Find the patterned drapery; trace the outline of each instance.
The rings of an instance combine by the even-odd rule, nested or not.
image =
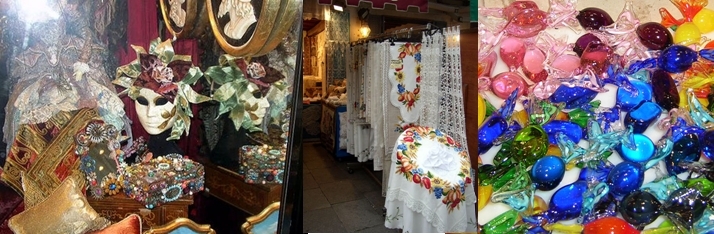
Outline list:
[[[331,11],[329,19],[326,23],[327,43],[326,42],[327,52],[327,73],[326,71],[327,84],[333,84],[335,80],[341,80],[346,78],[346,62],[345,57],[349,48],[350,29],[349,14],[348,12]]]
[[[358,6],[362,2],[367,2],[372,4],[372,8],[377,9],[384,9],[386,5],[394,5],[398,11],[407,11],[409,7],[417,7],[420,13],[428,13],[428,0],[396,0],[398,1],[390,0],[346,0],[346,4],[349,6]],[[319,3],[328,5],[333,3],[333,0],[319,0]]]

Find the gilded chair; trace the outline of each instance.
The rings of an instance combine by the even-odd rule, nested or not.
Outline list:
[[[178,218],[164,225],[152,228],[143,234],[217,234],[209,225],[201,225],[196,223],[189,219],[185,218]]]
[[[278,221],[279,217],[280,202],[275,202],[268,206],[259,214],[254,216],[248,217],[246,222],[242,226],[242,230],[243,234],[273,234],[277,232]]]

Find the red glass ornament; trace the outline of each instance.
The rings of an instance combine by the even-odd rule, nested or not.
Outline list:
[[[615,217],[608,217],[596,220],[585,225],[583,234],[639,234],[639,231],[627,222],[625,220]]]

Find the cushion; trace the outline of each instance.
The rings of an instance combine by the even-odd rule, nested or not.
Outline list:
[[[119,222],[115,223],[108,227],[99,231],[91,232],[90,234],[142,234],[142,222],[141,217],[137,214],[131,214]]]
[[[22,173],[22,186],[24,194],[24,202],[25,208],[30,208],[34,206],[49,197],[54,190],[59,186],[48,185],[44,185],[41,183],[45,180],[37,179],[33,178]],[[83,173],[79,171],[75,170],[71,172],[70,177],[73,178],[76,183],[76,186],[82,190],[79,191],[87,191],[83,188],[86,188],[86,181]],[[53,189],[49,191],[46,189]]]
[[[61,183],[59,187],[51,193],[49,197],[32,207],[13,217],[9,221],[9,225],[12,231],[17,234],[52,233],[75,234],[82,234],[91,231],[100,230],[110,225],[110,221],[100,216],[88,203],[86,198],[74,178],[70,177]]]
[[[75,136],[89,121],[99,118],[98,110],[94,109],[82,109],[75,111],[58,113],[44,123],[20,125],[15,138],[10,148],[0,179],[5,182],[17,192],[24,196],[21,179],[23,176],[28,177],[37,181],[42,193],[47,195],[52,191],[70,175],[71,171],[79,168],[79,160],[74,151],[76,147]]]

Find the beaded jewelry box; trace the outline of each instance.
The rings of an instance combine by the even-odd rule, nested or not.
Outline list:
[[[146,163],[137,164],[126,167],[123,174],[124,188],[125,193],[130,197],[137,200],[143,204],[149,209],[157,207],[164,203],[172,202],[184,196],[192,195],[204,189],[204,175],[205,173],[203,165],[185,158],[177,154],[171,154],[165,156],[152,159]]]

